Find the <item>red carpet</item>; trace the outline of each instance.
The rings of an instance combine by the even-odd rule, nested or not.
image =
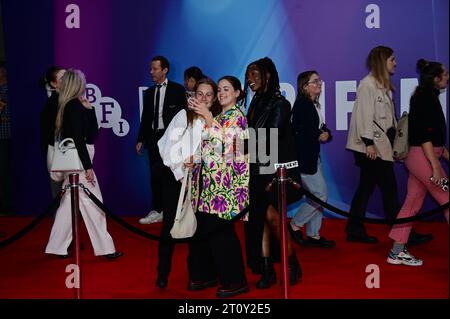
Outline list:
[[[322,232],[326,237],[337,241],[337,247],[333,249],[305,248],[294,245],[303,269],[303,281],[290,289],[290,298],[295,299],[418,299],[447,299],[449,295],[449,233],[447,224],[434,222],[418,223],[416,229],[423,233],[433,233],[435,238],[432,242],[421,246],[412,247],[410,251],[418,257],[424,259],[424,267],[393,266],[386,263],[387,254],[391,246],[391,241],[387,236],[387,226],[369,225],[368,232],[379,237],[380,243],[376,245],[368,245],[345,242],[344,228],[345,220],[325,219]],[[173,262],[173,268],[167,289],[161,290],[155,287],[157,254],[157,243],[135,235],[110,220],[108,224],[117,248],[126,255],[115,261],[110,261],[94,256],[85,230],[82,231],[82,238],[85,248],[82,253],[82,281],[84,298],[156,299],[215,298],[215,288],[199,292],[187,292],[187,268],[186,264],[187,244],[180,244],[176,247]],[[19,298],[73,298],[73,291],[65,287],[66,276],[65,267],[72,261],[55,258],[44,254],[44,249],[48,239],[52,222],[52,218],[46,218],[43,222],[23,238],[0,251],[0,299]],[[268,290],[256,290],[255,285],[259,277],[247,272],[251,292],[239,296],[240,298],[277,299],[282,297],[281,286],[277,284]],[[0,217],[0,231],[11,235],[29,223],[32,219],[21,217]],[[365,284],[367,275],[366,266],[370,264],[378,265],[380,270],[380,288],[368,289]],[[157,234],[161,224],[139,226],[146,231]],[[237,222],[238,235],[243,238],[242,222]],[[135,223],[138,218],[127,218],[128,222]],[[281,277],[278,267],[277,276]]]

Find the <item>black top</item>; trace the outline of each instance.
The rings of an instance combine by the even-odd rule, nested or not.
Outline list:
[[[408,119],[408,130],[409,146],[420,146],[426,142],[431,142],[435,146],[444,146],[446,141],[446,131],[447,133],[445,118],[440,102],[438,97],[440,93],[437,89],[428,90],[420,89],[412,96],[410,103],[410,111]]]
[[[321,133],[328,132],[330,136],[328,140],[331,140],[331,133],[324,123],[320,130],[319,127],[320,119],[315,106],[311,100],[303,96],[298,96],[294,104],[292,112],[292,120],[299,163],[301,173],[313,175],[317,172],[317,165],[320,152],[320,144],[319,137]]]
[[[63,123],[61,139],[68,138],[72,138],[74,141],[81,161],[85,170],[92,168],[92,164],[85,144],[93,144],[98,134],[98,126],[95,109],[86,109],[77,98],[75,98],[68,102],[65,108],[63,118]]]
[[[163,116],[164,130],[157,135],[152,128],[155,106],[154,100],[156,85],[155,85],[144,91],[143,100],[143,111],[138,135],[137,142],[142,142],[147,149],[151,145],[156,145],[157,139],[162,136],[162,134],[168,126],[173,118],[180,110],[185,108],[187,104],[185,92],[185,88],[176,82],[168,81],[163,104]]]
[[[48,99],[40,115],[40,142],[42,151],[46,154],[49,145],[54,145],[55,137],[54,139],[55,129],[55,125],[58,107],[58,100],[59,94],[54,90],[51,95]]]

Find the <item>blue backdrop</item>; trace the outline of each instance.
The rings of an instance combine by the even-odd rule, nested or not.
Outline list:
[[[36,214],[50,202],[50,188],[44,159],[39,149],[39,114],[45,101],[45,93],[36,84],[49,65],[55,64],[83,69],[89,82],[88,97],[96,104],[101,132],[96,144],[96,157],[94,164],[105,202],[114,212],[124,215],[144,215],[151,206],[147,157],[137,157],[134,147],[139,125],[142,88],[152,84],[149,72],[150,59],[155,55],[164,54],[171,62],[170,79],[181,82],[185,68],[195,64],[215,80],[226,74],[237,75],[242,81],[247,63],[268,55],[277,65],[284,93],[292,102],[295,97],[297,75],[304,70],[316,69],[325,83],[322,98],[327,125],[335,132],[333,142],[322,147],[325,172],[328,181],[330,202],[347,210],[358,181],[358,170],[353,164],[353,157],[345,148],[348,124],[358,81],[366,75],[365,60],[371,48],[380,44],[394,48],[398,64],[393,80],[396,87],[395,98],[397,113],[408,108],[409,97],[417,82],[415,64],[418,58],[437,60],[448,66],[448,0],[373,0],[321,0],[224,0],[220,1],[198,0],[172,0],[160,1],[138,0],[91,0],[23,1],[2,1],[9,82],[10,103],[12,107],[15,205],[19,214]],[[400,162],[396,169],[402,201],[405,196],[407,173]],[[369,212],[381,214],[378,192],[370,203]],[[448,96],[446,92],[440,98],[448,118]],[[426,208],[434,206],[429,199]]]

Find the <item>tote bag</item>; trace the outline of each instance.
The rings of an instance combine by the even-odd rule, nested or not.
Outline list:
[[[195,234],[197,226],[197,222],[194,211],[192,207],[191,200],[191,186],[192,180],[189,167],[184,170],[184,176],[180,193],[174,224],[170,232],[173,238],[187,238],[191,237]]]

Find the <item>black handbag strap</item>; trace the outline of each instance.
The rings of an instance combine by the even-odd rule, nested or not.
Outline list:
[[[385,133],[385,132],[381,126],[374,120],[373,119],[373,124],[374,122],[376,126],[384,133]]]

